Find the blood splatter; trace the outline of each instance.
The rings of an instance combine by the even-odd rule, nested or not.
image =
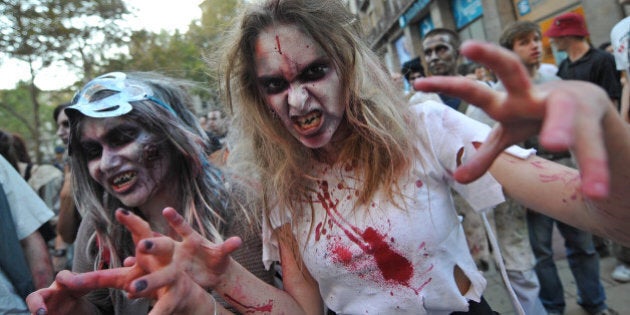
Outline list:
[[[542,161],[535,161],[531,162],[531,165],[539,169],[547,169],[544,166],[544,162]]]
[[[393,250],[389,244],[385,241],[386,236],[381,234],[373,228],[369,227],[362,231],[358,228],[348,223],[338,212],[337,207],[338,201],[333,202],[330,195],[327,181],[322,181],[320,184],[321,193],[317,193],[317,197],[322,206],[328,214],[330,220],[342,230],[348,239],[359,246],[363,252],[374,257],[377,266],[385,280],[395,282],[409,287],[409,282],[413,275],[414,268],[410,261],[400,254]],[[345,262],[346,255],[351,253],[342,251],[342,247],[336,247],[336,255],[340,260]]]
[[[580,178],[579,175],[576,175],[570,172],[560,172],[562,173],[552,174],[551,175],[545,174],[541,174],[539,177],[541,181],[541,182],[546,183],[559,181],[562,182],[566,185],[566,184],[575,183],[579,182]]]
[[[316,242],[319,241],[321,234],[320,236],[321,231],[322,223],[321,221],[316,227],[315,232],[315,240]]]
[[[417,188],[421,188],[423,186],[423,182],[421,180],[417,180],[415,183],[415,184]]]
[[[335,244],[332,249],[333,255],[334,253],[335,260],[346,265],[350,263],[351,263],[352,259],[353,256],[351,251],[347,248],[339,244]]]
[[[238,305],[246,309],[245,313],[265,312],[269,312],[273,311],[273,300],[268,300],[266,304],[259,306],[252,306],[246,305],[240,302],[229,295],[225,293],[225,298]]]
[[[392,250],[388,243],[384,241],[384,237],[371,227],[368,227],[361,236],[370,246],[368,247],[366,252],[373,255],[382,274],[386,280],[392,280],[402,284],[408,285],[409,281],[413,275],[413,267],[410,262],[406,258]]]
[[[276,34],[275,38],[279,54],[281,55],[283,54],[280,42],[279,36],[277,35]]]

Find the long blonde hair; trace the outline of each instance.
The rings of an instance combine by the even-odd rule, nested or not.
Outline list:
[[[272,0],[259,4],[251,4],[244,7],[233,30],[225,39],[226,45],[222,61],[223,85],[226,101],[234,116],[232,129],[238,132],[228,162],[242,174],[255,174],[262,185],[266,212],[270,206],[277,206],[292,212],[294,219],[304,214],[310,207],[304,207],[301,203],[312,189],[315,178],[306,171],[316,158],[317,151],[304,146],[288,132],[266,104],[257,84],[254,55],[254,47],[260,32],[275,25],[292,25],[315,40],[331,59],[342,85],[345,113],[344,122],[351,131],[349,136],[341,141],[338,147],[340,153],[338,162],[351,163],[364,180],[356,205],[366,205],[382,187],[390,198],[400,191],[396,180],[410,168],[413,152],[406,102],[401,91],[396,90],[388,73],[371,50],[360,38],[361,34],[358,22],[346,9],[340,1],[334,0],[313,1],[305,0]]]

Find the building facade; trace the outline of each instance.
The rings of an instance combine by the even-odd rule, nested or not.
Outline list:
[[[457,31],[462,39],[476,39],[497,42],[504,27],[515,21],[526,20],[538,23],[544,32],[558,14],[572,11],[584,15],[590,34],[590,41],[595,47],[610,40],[610,30],[620,20],[629,14],[629,8],[619,4],[618,0],[348,0],[348,6],[359,18],[365,32],[366,38],[371,46],[383,59],[390,72],[397,72],[405,61],[421,56],[423,35],[432,29],[440,27],[449,28]],[[558,63],[565,57],[554,50],[548,39],[544,37],[543,44],[545,52],[543,62]]]

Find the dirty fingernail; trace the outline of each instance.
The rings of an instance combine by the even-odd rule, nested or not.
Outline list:
[[[153,247],[154,243],[152,241],[146,240],[145,242],[144,240],[145,249],[149,250]]]
[[[146,281],[147,280],[140,280],[136,282],[134,286],[135,286],[136,293],[142,291],[146,289],[148,285]]]

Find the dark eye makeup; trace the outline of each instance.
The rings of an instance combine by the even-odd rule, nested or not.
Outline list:
[[[140,128],[134,125],[128,124],[121,124],[110,130],[103,136],[103,143],[106,145],[114,148],[126,145],[136,140],[141,132]],[[81,142],[81,147],[87,159],[90,160],[100,157],[102,153],[103,148],[102,144],[94,140],[86,140]]]
[[[325,77],[331,71],[330,62],[326,60],[316,60],[303,69],[299,74],[297,78],[299,81],[306,82],[310,82],[317,81]],[[262,76],[258,81],[264,92],[268,94],[276,94],[288,89],[289,83],[284,77],[278,76]]]

